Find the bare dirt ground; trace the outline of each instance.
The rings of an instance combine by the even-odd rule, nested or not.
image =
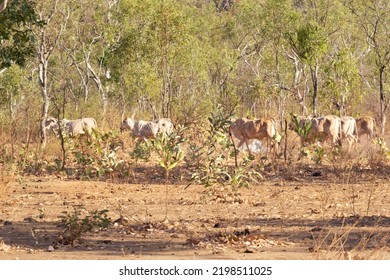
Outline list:
[[[248,188],[241,188],[234,194],[221,187],[210,189],[200,186],[175,183],[163,184],[152,171],[145,176],[120,182],[110,180],[105,182],[72,180],[55,176],[27,176],[10,185],[2,195],[0,218],[0,259],[187,259],[341,259],[390,259],[390,185],[386,166],[380,173],[362,169],[342,172],[328,168],[324,169],[308,168],[298,171],[292,176],[283,175],[283,170]],[[80,209],[80,219],[90,211],[107,209],[112,222],[108,228],[101,230],[93,230],[82,235],[81,240],[65,245],[61,243],[62,228],[60,224],[62,212],[72,213],[76,209]]]

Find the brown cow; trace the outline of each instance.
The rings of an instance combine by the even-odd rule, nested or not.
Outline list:
[[[306,135],[299,135],[301,139],[301,145],[303,146],[305,142],[313,142],[317,140],[323,142],[330,138],[333,147],[335,145],[338,143],[340,144],[341,134],[341,119],[338,117],[333,115],[329,115],[318,117],[299,117],[293,114],[289,127],[292,130],[298,132],[298,127],[295,125],[298,123],[300,129],[302,129],[309,124],[310,129]]]
[[[376,123],[375,118],[368,116],[364,116],[357,119],[356,118],[356,122],[359,138],[363,135],[367,135],[368,139],[371,139],[375,137],[376,133],[375,134],[376,128]]]
[[[233,122],[229,128],[230,134],[239,140],[237,147],[234,142],[235,150],[239,149],[244,143],[246,144],[249,152],[251,154],[249,147],[249,141],[253,139],[262,140],[267,140],[267,146],[271,145],[271,149],[276,155],[278,147],[278,143],[280,140],[280,136],[276,130],[276,121],[272,118],[267,117],[263,118],[257,119],[252,120],[244,118],[240,118]]]

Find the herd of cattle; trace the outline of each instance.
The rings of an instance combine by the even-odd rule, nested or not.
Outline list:
[[[120,128],[121,132],[125,130],[130,130],[134,136],[138,138],[143,140],[155,137],[159,133],[163,133],[170,134],[173,130],[173,124],[171,120],[167,118],[163,118],[156,121],[136,121],[132,118],[127,118],[122,121]],[[50,117],[45,120],[45,131],[51,131],[57,133],[61,131],[72,137],[79,135],[87,134],[91,134],[93,130],[97,130],[97,121],[93,118],[84,118],[80,119],[72,120],[63,119],[62,121],[58,121],[56,118]]]
[[[307,143],[313,143],[316,141],[324,142],[329,139],[332,145],[342,144],[342,140],[346,140],[348,144],[348,153],[350,153],[352,145],[358,142],[361,137],[365,135],[370,139],[374,137],[376,133],[376,122],[374,118],[369,116],[360,117],[356,119],[349,116],[340,117],[333,115],[320,116],[318,117],[292,115],[288,128],[298,133],[301,141],[301,147]],[[230,127],[230,133],[238,140],[238,144],[234,148],[239,149],[245,142],[250,153],[249,144],[252,139],[256,139],[262,141],[266,140],[268,145],[273,152],[277,152],[279,142],[281,138],[276,129],[276,121],[272,118],[267,117],[253,120],[244,118],[237,119]]]
[[[331,115],[316,117],[307,116],[302,117],[293,114],[288,128],[297,132],[300,137],[302,147],[307,142],[312,143],[315,141],[325,141],[329,138],[332,145],[341,144],[341,140],[346,140],[348,144],[348,152],[350,152],[352,145],[360,140],[358,139],[364,135],[370,138],[374,138],[376,129],[376,123],[374,118],[369,116],[361,117],[356,119],[348,116],[342,117]],[[280,134],[277,131],[277,123],[272,117],[265,117],[264,118],[254,119],[240,118],[235,120],[230,126],[229,131],[230,135],[235,137],[238,143],[234,145],[236,149],[240,149],[245,142],[250,153],[249,146],[250,142],[256,139],[260,141],[266,141],[271,151],[277,152],[277,148],[281,138]],[[137,121],[131,117],[123,120],[120,126],[121,132],[129,129],[136,138],[144,140],[153,138],[159,133],[164,133],[168,134],[172,132],[174,128],[172,121],[168,118],[163,118],[156,121],[145,121],[141,120]],[[60,123],[57,119],[51,117],[46,119],[45,128],[51,131],[58,131],[60,127],[70,136],[74,136],[84,134],[89,134],[97,128],[96,120],[92,118],[85,118],[74,120],[63,119]]]

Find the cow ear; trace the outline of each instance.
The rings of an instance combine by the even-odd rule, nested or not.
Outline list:
[[[255,126],[258,128],[260,128],[262,126],[263,120],[261,119],[257,119],[255,122]]]

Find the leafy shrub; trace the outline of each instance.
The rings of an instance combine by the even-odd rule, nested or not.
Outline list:
[[[183,135],[186,127],[178,126],[176,130],[169,134],[160,134],[155,137],[149,144],[151,149],[157,154],[158,158],[158,162],[161,167],[165,170],[166,179],[168,179],[170,171],[176,167],[184,158],[184,153],[180,145],[186,141]]]
[[[148,143],[144,141],[135,141],[135,145],[133,151],[129,152],[130,157],[134,160],[135,160],[135,163],[137,166],[140,160],[147,162],[149,161],[151,156],[151,152],[150,145],[148,145]]]
[[[73,244],[76,240],[79,242],[83,234],[90,231],[95,230],[101,230],[107,228],[111,224],[111,220],[107,216],[108,210],[94,210],[89,212],[85,217],[81,218],[81,210],[74,208],[73,212],[69,213],[66,211],[63,212],[64,215],[58,217],[61,218],[60,225],[63,229],[60,236],[60,243],[65,245],[69,244]]]
[[[117,157],[117,152],[123,145],[122,141],[118,137],[115,132],[101,133],[102,132],[93,131],[92,137],[88,137],[85,139],[80,139],[80,141],[76,142],[72,150],[75,160],[76,165],[80,167],[83,174],[89,176],[96,174],[99,177],[109,174],[122,168],[125,162]]]
[[[199,147],[192,146],[192,149],[197,151],[197,155],[202,158],[197,160],[203,164],[199,165],[197,170],[192,174],[192,180],[197,183],[209,187],[226,180],[229,175],[229,168],[226,162],[229,158],[230,150],[232,144],[228,135],[228,128],[230,124],[231,115],[224,115],[222,108],[218,107],[215,114],[212,113],[208,118],[208,126],[202,141]]]

